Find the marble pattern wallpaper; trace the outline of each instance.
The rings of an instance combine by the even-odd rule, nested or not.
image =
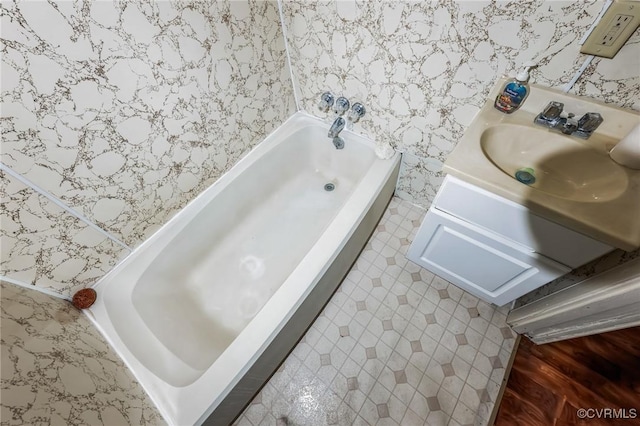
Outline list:
[[[86,317],[67,302],[42,293],[0,282],[0,289],[2,293],[0,318],[2,322],[1,351],[1,386],[0,415],[3,425],[102,425],[106,426],[123,425],[165,425],[163,419],[151,401],[124,364]]]
[[[579,42],[602,8],[604,1],[465,1],[461,2],[330,0],[310,2],[303,0],[284,0],[282,6],[295,88],[300,108],[315,114],[318,95],[327,90],[364,103],[368,110],[367,114],[356,126],[356,130],[367,134],[375,140],[390,142],[393,147],[405,153],[404,167],[398,190],[398,196],[428,208],[442,181],[441,166],[486,98],[499,76],[512,75],[527,61],[534,60],[541,66],[532,75],[532,82],[559,89],[572,78],[587,56],[579,54]],[[628,108],[640,110],[640,88],[639,59],[640,37],[636,34],[613,60],[595,58],[571,93],[590,96]]]
[[[390,2],[354,0],[324,0],[311,3],[303,0],[284,0],[282,4],[296,97],[300,100],[299,108],[315,114],[319,94],[327,90],[364,103],[368,110],[367,114],[354,128],[377,141],[387,141],[396,149],[404,152],[401,174],[396,195],[425,208],[429,207],[443,180],[442,165],[475,115],[487,100],[488,94],[498,78],[506,75],[513,76],[525,62],[533,59],[540,67],[533,72],[531,82],[559,89],[569,82],[587,57],[579,53],[579,42],[603,7],[605,1],[468,1],[418,2],[406,0]],[[569,93],[591,97],[625,108],[640,110],[640,34],[636,32],[614,59],[595,58]],[[640,255],[640,250],[630,253],[617,250],[601,261],[585,266],[538,290],[524,299],[526,303]]]
[[[75,1],[3,2],[1,6],[2,92],[2,163],[57,198],[130,247],[138,245],[296,110],[278,8],[277,1],[135,1],[99,2]],[[68,241],[80,228],[72,226],[68,229],[47,230],[48,235],[30,241],[43,246],[26,248],[12,256],[30,256],[51,249],[51,236],[64,234]],[[41,272],[67,268],[60,256],[23,259],[38,263]],[[61,293],[92,275],[83,272],[83,279],[59,281]],[[10,212],[15,217],[34,213],[32,203],[23,212]],[[71,275],[81,267],[73,264],[61,275]],[[96,246],[89,246],[81,258],[92,257]],[[29,283],[33,273],[24,275],[18,271]],[[66,222],[53,220],[54,227]],[[2,274],[15,274],[3,268]],[[26,241],[30,236],[14,237]]]
[[[4,277],[56,293],[68,299],[78,290],[91,284],[108,272],[115,263],[128,254],[128,250],[117,244],[102,234],[10,175],[0,172],[0,223],[0,267]]]
[[[176,1],[50,1],[1,3],[0,11],[2,163],[50,194],[50,199],[9,175],[1,173],[0,275],[68,298],[78,288],[90,285],[130,252],[53,202],[56,198],[132,248],[137,246],[297,109],[316,114],[317,97],[325,90],[365,103],[368,113],[354,129],[406,153],[397,195],[426,209],[442,182],[441,167],[500,75],[511,75],[529,59],[541,64],[531,81],[560,89],[585,61],[577,43],[601,9],[604,1],[455,1],[282,0],[283,27],[276,0]],[[2,400],[2,424],[164,424],[161,418],[133,377],[86,318],[62,300],[17,286],[2,284]],[[595,58],[571,92],[640,111],[639,36],[635,34],[614,60]],[[617,251],[530,295],[535,298],[639,255]]]

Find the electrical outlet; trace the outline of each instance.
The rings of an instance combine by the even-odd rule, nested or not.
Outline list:
[[[618,0],[611,4],[600,21],[586,40],[581,49],[581,53],[589,54],[609,58],[613,58],[624,44],[640,25],[640,1]]]
[[[633,15],[629,15],[617,14],[613,19],[611,24],[607,28],[605,33],[602,38],[597,42],[602,46],[612,46],[628,26],[633,20]]]

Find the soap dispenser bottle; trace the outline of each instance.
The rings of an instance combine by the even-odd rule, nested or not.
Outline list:
[[[513,79],[506,83],[497,97],[494,104],[495,108],[504,113],[511,114],[521,107],[529,93],[530,89],[528,83],[530,76],[530,70],[538,66],[533,62],[528,62],[524,64],[524,69]]]

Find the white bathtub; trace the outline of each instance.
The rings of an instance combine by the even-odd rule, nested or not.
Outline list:
[[[96,284],[98,300],[86,313],[122,358],[170,424],[229,424],[242,410],[290,351],[333,293],[364,245],[392,195],[398,171],[399,154],[388,160],[377,159],[371,141],[344,131],[345,149],[336,150],[327,135],[328,124],[298,112],[261,143],[227,173],[189,204],[127,258]],[[333,191],[324,190],[327,182],[336,186]]]

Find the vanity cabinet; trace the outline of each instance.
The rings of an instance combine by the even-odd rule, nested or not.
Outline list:
[[[538,216],[525,207],[448,175],[438,193],[407,253],[408,259],[482,299],[497,305],[503,305],[563,275],[571,270],[612,250],[612,247]]]

